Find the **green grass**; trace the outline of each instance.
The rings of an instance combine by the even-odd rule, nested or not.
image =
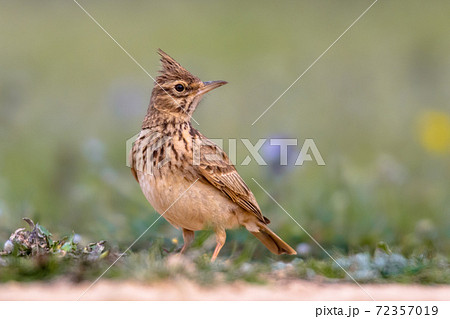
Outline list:
[[[373,253],[365,252],[349,255],[334,255],[335,261],[330,258],[319,259],[312,257],[286,256],[272,256],[265,253],[266,257],[255,259],[261,247],[256,247],[253,242],[241,245],[236,245],[231,249],[224,249],[219,259],[214,264],[210,262],[211,252],[201,235],[187,254],[182,256],[177,253],[179,246],[177,242],[160,239],[153,239],[149,246],[138,250],[132,249],[122,256],[120,250],[102,242],[90,244],[84,247],[74,241],[74,236],[66,237],[58,241],[43,227],[37,224],[28,231],[18,230],[9,240],[10,246],[0,253],[0,282],[17,281],[51,280],[61,278],[75,282],[86,281],[93,281],[114,263],[115,263],[105,274],[103,278],[135,280],[142,282],[153,282],[181,278],[194,281],[205,286],[220,282],[243,281],[256,284],[264,284],[275,280],[298,279],[317,280],[331,282],[355,280],[362,283],[372,282],[377,283],[390,282],[432,284],[450,284],[449,259],[442,256],[427,257],[422,255],[405,257],[401,254],[393,253],[385,243],[374,249]]]
[[[135,280],[148,283],[172,279],[182,278],[194,281],[203,285],[225,282],[244,281],[251,283],[262,284],[269,283],[275,280],[288,280],[301,279],[325,282],[348,282],[352,280],[330,259],[317,259],[313,257],[303,258],[296,257],[289,260],[281,261],[277,258],[269,258],[255,261],[250,258],[245,262],[240,262],[238,258],[221,257],[216,263],[209,263],[210,255],[202,250],[192,252],[183,257],[179,257],[175,253],[167,254],[158,247],[145,251],[131,252],[123,257],[105,274],[103,278],[130,280]],[[97,261],[90,262],[74,258],[53,256],[41,257],[21,257],[5,256],[1,257],[0,276],[0,282],[16,281],[23,282],[62,279],[74,282],[93,281],[99,276],[114,262],[116,255]],[[345,269],[360,283],[385,283],[450,284],[449,260],[442,256],[436,256],[431,259],[415,256],[406,259],[406,266],[397,268],[394,273],[388,273],[377,270],[376,266],[369,264],[368,269],[354,269],[350,266]],[[345,259],[353,259],[353,256],[349,256]],[[342,257],[339,262],[343,261]]]

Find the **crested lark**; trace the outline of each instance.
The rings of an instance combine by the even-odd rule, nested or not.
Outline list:
[[[243,226],[264,244],[274,254],[296,254],[293,249],[267,227],[269,220],[263,216],[254,196],[231,163],[226,153],[204,136],[191,125],[190,119],[202,97],[206,93],[227,83],[223,81],[202,82],[199,78],[193,75],[160,49],[162,68],[153,89],[147,114],[143,122],[141,131],[133,146],[130,155],[131,170],[147,199],[157,212],[176,228],[182,228],[184,244],[180,252],[184,252],[194,239],[194,231],[210,228],[215,231],[217,244],[212,257],[213,262],[225,242],[227,229]]]

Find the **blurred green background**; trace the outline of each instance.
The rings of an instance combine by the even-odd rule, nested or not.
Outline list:
[[[212,138],[248,138],[254,144],[260,138],[283,136],[300,139],[313,138],[327,165],[322,167],[309,162],[280,173],[272,166],[238,165],[248,154],[239,142],[237,169],[255,194],[265,215],[272,220],[272,228],[294,246],[306,242],[317,256],[325,256],[286,214],[253,182],[253,177],[283,205],[285,209],[327,249],[343,252],[371,250],[382,240],[403,254],[450,254],[450,26],[448,1],[380,1],[252,127],[253,121],[370,5],[369,1],[79,1],[151,75],[156,76],[159,68],[157,48],[162,48],[202,80],[226,80],[230,84],[209,94],[194,115],[202,132]],[[13,230],[23,226],[21,217],[27,216],[60,234],[78,232],[85,242],[103,240],[125,248],[152,223],[158,216],[146,201],[125,163],[125,141],[138,132],[147,107],[153,82],[73,1],[16,1],[0,1],[0,241],[4,242]],[[181,238],[181,234],[162,219],[136,244],[136,249],[147,247],[152,238]],[[244,231],[229,232],[230,241],[246,243],[249,235]],[[254,258],[267,255],[262,245],[255,245],[262,252]]]

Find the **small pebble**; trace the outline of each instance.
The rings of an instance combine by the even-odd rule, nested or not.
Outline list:
[[[296,250],[299,256],[307,256],[311,254],[312,249],[310,245],[306,243],[300,243],[296,248]]]
[[[81,235],[77,234],[75,234],[73,238],[73,243],[78,244],[80,243],[82,238]]]
[[[14,247],[14,245],[12,241],[11,240],[7,240],[4,245],[4,251],[9,254],[10,253],[13,251]]]

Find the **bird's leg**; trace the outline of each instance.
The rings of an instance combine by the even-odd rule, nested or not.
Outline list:
[[[183,234],[184,244],[180,252],[180,254],[184,253],[185,251],[191,244],[194,239],[195,234],[194,231],[193,231],[186,229],[182,228]]]
[[[226,239],[226,233],[224,229],[220,229],[220,228],[215,230],[216,236],[216,240],[217,244],[214,251],[213,255],[211,259],[211,262],[214,262],[216,259],[221,249],[225,243]]]

